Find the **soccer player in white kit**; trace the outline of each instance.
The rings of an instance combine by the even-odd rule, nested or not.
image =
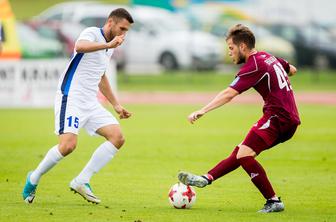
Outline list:
[[[114,109],[121,119],[130,117],[132,114],[120,105],[112,90],[105,74],[109,61],[114,49],[123,43],[126,33],[133,22],[131,15],[123,7],[112,11],[106,21],[102,28],[92,27],[86,28],[80,35],[75,46],[74,54],[63,75],[61,76],[55,100],[55,132],[59,137],[59,143],[51,148],[35,170],[28,173],[25,186],[23,190],[23,199],[28,203],[32,203],[34,199],[37,186],[42,175],[47,172],[58,163],[61,159],[69,154],[75,149],[77,142],[77,138],[80,128],[85,128],[90,135],[98,134],[106,138],[106,141],[99,146],[93,154],[90,160],[79,174],[70,183],[70,189],[84,197],[87,201],[95,203],[100,203],[100,199],[93,193],[89,184],[90,178],[111,160],[124,143],[124,139],[117,119],[98,102],[97,95],[99,89],[102,93],[113,106]]]

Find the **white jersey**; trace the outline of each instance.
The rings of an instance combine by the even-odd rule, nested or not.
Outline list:
[[[97,95],[99,87],[98,86],[101,80],[102,76],[105,72],[109,63],[109,60],[113,53],[114,49],[105,49],[97,51],[86,53],[78,53],[74,52],[74,54],[65,71],[61,77],[59,81],[57,94],[67,98],[67,101],[71,101],[75,102],[78,106],[84,106],[88,107],[93,105],[98,102]],[[107,43],[103,34],[103,30],[101,28],[93,27],[89,27],[84,30],[80,35],[77,41],[82,40],[87,40],[93,42]]]

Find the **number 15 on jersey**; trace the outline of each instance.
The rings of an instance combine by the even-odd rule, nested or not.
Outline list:
[[[68,123],[68,127],[70,127],[75,126],[73,127],[78,128],[79,126],[79,119],[78,117],[74,117],[73,119],[73,116],[69,116],[67,119]]]

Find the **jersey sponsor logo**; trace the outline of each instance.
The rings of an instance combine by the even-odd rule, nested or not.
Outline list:
[[[272,115],[267,121],[267,122],[262,125],[262,126],[258,129],[261,130],[269,128],[271,119],[275,117],[279,117],[276,115]]]
[[[251,176],[250,174],[251,179],[252,179],[259,175],[259,173],[251,173]]]
[[[260,130],[267,129],[270,125],[270,119],[268,119],[267,122],[262,125],[259,129]]]

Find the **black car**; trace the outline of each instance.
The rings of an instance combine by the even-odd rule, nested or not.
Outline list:
[[[312,25],[299,25],[277,24],[273,24],[268,27],[274,34],[282,37],[292,42],[296,52],[296,62],[298,66],[307,66],[319,68],[336,68],[336,43],[332,39],[330,34],[326,30],[321,27],[316,26]]]

